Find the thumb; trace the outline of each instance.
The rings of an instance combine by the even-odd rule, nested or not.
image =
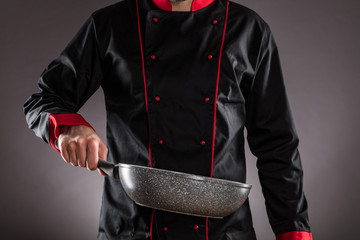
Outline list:
[[[100,140],[98,154],[99,158],[102,158],[100,159],[106,160],[107,158],[108,153],[108,149],[106,145],[101,141]],[[97,169],[100,175],[107,177],[108,175],[100,169],[99,168]]]
[[[99,146],[98,154],[101,159],[106,160],[107,158],[108,153],[108,149],[106,145],[102,142],[104,141],[100,141]]]
[[[108,177],[108,175],[100,169],[98,167],[97,171],[98,169],[99,174],[105,177]]]

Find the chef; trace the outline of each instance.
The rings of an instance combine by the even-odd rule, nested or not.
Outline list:
[[[252,152],[256,156],[260,181],[265,199],[268,217],[277,240],[312,240],[307,213],[307,202],[303,192],[303,173],[298,148],[298,139],[286,94],[276,43],[268,25],[258,14],[246,7],[228,0],[124,0],[93,12],[67,46],[47,67],[40,76],[38,83],[40,91],[32,95],[24,104],[24,110],[29,127],[41,138],[59,152],[65,161],[75,166],[86,167],[90,170],[96,170],[98,156],[112,163],[121,162],[241,182],[246,182],[244,143],[244,129]],[[128,197],[117,179],[105,177],[98,239],[175,240],[256,240],[248,201],[234,213],[222,219],[204,218],[166,212],[137,205]],[[104,92],[107,118],[107,145],[102,141],[88,122],[77,112],[100,86]]]

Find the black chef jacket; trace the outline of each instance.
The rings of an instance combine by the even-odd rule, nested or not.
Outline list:
[[[124,0],[93,12],[64,50],[48,65],[39,78],[39,92],[32,95],[25,103],[24,109],[29,126],[37,135],[53,146],[59,134],[59,127],[63,125],[89,124],[77,112],[92,94],[101,86],[104,92],[107,118],[107,143],[109,150],[108,161],[128,163],[201,175],[246,183],[244,143],[244,131],[246,127],[250,149],[257,158],[257,166],[271,226],[278,239],[311,239],[307,213],[307,204],[303,193],[302,168],[298,148],[298,140],[287,98],[276,44],[268,25],[257,13],[239,4],[225,0],[194,0],[191,12],[172,12],[169,0]],[[98,239],[175,240],[179,239],[228,240],[255,240],[248,200],[234,213],[222,219],[203,218],[159,211],[137,205],[127,197],[118,179],[105,178]]]

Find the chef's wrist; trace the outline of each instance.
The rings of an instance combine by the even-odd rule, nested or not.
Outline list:
[[[79,125],[83,125],[87,126],[91,128],[95,131],[95,130],[80,114],[70,113],[68,114],[51,114],[49,117],[49,140],[50,144],[54,149],[60,153],[58,141],[59,137],[62,133],[67,132],[71,129],[72,126]]]
[[[63,133],[68,131],[68,129],[72,126],[74,125],[62,125],[60,126],[59,127],[59,136]]]

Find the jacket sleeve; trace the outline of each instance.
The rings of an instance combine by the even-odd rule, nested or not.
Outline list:
[[[60,132],[61,125],[90,125],[82,116],[77,113],[91,95],[98,89],[101,84],[103,77],[101,62],[97,41],[96,30],[92,14],[84,23],[62,52],[52,61],[42,73],[38,80],[39,92],[32,95],[27,99],[24,105],[24,111],[27,123],[30,129],[34,131],[36,135],[56,149],[55,142]]]
[[[254,76],[251,82],[248,95],[246,97],[246,109],[247,115],[246,119],[247,137],[251,152],[257,157],[257,165],[260,183],[262,187],[267,212],[271,226],[278,240],[312,240],[309,224],[307,210],[307,202],[303,192],[303,173],[300,156],[298,150],[298,144],[299,140],[296,131],[285,89],[284,82],[277,47],[275,41],[267,24],[262,38],[261,47],[258,57]]]

